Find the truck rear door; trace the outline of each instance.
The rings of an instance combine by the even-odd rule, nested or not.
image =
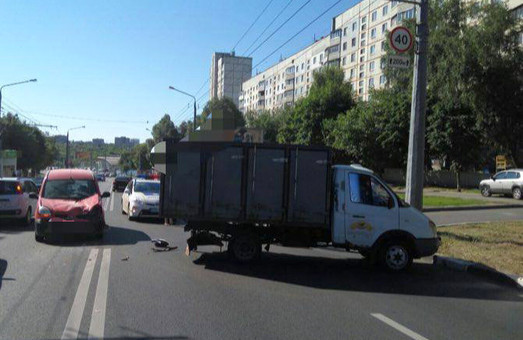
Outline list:
[[[398,229],[399,225],[399,211],[397,204],[388,191],[380,182],[377,178],[369,174],[357,173],[359,172],[346,171],[345,220],[347,242],[355,246],[362,247],[370,247],[379,236],[387,230]]]

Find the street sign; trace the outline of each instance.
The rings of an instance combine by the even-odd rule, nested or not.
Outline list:
[[[413,38],[411,33],[408,28],[401,26],[394,28],[390,34],[389,41],[391,48],[400,53],[404,53],[411,49],[413,42]]]
[[[503,155],[500,155],[496,156],[496,170],[506,170],[507,166],[507,161],[505,156]]]
[[[410,58],[409,56],[405,56],[394,55],[387,57],[387,66],[389,67],[406,69],[410,67],[411,63]]]

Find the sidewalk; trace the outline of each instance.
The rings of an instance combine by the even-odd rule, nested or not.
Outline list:
[[[523,200],[516,200],[511,197],[507,197],[499,195],[494,195],[490,197],[485,197],[478,193],[468,193],[464,192],[450,191],[443,189],[439,190],[434,188],[424,188],[423,194],[426,196],[432,196],[449,197],[465,199],[473,199],[488,202],[493,204],[491,205],[503,205],[510,206],[519,205],[523,206]],[[404,190],[399,190],[396,192],[404,192]]]

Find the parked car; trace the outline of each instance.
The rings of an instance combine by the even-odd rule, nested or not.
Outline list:
[[[154,180],[135,179],[129,182],[122,195],[122,213],[127,214],[129,219],[131,220],[135,218],[148,217],[159,217],[159,203],[160,181]]]
[[[33,214],[36,208],[38,197],[38,188],[32,180],[23,178],[0,178],[0,219],[17,219],[25,225],[31,225]]]
[[[130,177],[122,176],[118,176],[114,179],[112,187],[112,191],[118,191],[123,192],[125,188],[131,179]]]
[[[494,194],[501,194],[506,195],[511,194],[514,199],[523,199],[523,169],[512,169],[510,170],[502,171],[497,173],[489,179],[482,180],[479,186],[482,196],[488,197]]]
[[[103,232],[106,227],[102,203],[102,199],[110,196],[109,192],[100,193],[98,185],[92,172],[88,170],[76,169],[61,169],[49,171],[43,182],[35,216],[35,240],[41,242],[46,238],[54,234],[93,234],[99,238],[103,237]]]
[[[105,181],[105,175],[102,173],[97,173],[95,176],[96,180],[100,182],[100,181],[103,182]]]

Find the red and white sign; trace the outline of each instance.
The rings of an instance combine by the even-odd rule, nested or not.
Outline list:
[[[413,38],[411,33],[408,28],[400,26],[393,29],[390,35],[389,42],[391,47],[398,52],[402,53],[406,52],[412,48],[413,42]]]

